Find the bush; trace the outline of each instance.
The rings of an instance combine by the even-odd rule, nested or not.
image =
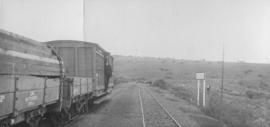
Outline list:
[[[193,101],[191,100],[195,100],[194,96],[193,96],[191,91],[187,89],[182,86],[178,86],[174,88],[173,87],[172,92],[173,94],[178,97],[188,101],[191,102]]]
[[[246,92],[246,96],[250,99],[257,99],[265,96],[265,94],[263,93],[258,92],[254,91],[249,91],[251,90],[247,91]]]
[[[168,86],[166,82],[162,79],[157,79],[159,80],[155,80],[152,84],[152,86],[158,87],[162,89],[168,89]]]
[[[115,77],[113,81],[114,85],[117,85],[123,83],[129,82],[129,79],[122,77]]]
[[[241,86],[245,85],[244,84],[244,80],[243,82],[242,80],[237,83]]]
[[[259,85],[260,88],[264,89],[269,86],[268,85],[268,84],[263,81],[261,81]]]
[[[260,74],[258,74],[258,77],[262,78],[266,77],[264,75]]]
[[[270,122],[265,119],[265,118],[260,117],[258,118],[252,122],[252,126],[255,127],[269,127],[270,126]]]
[[[172,79],[172,77],[170,76],[166,76],[163,78],[168,79]]]
[[[249,123],[252,118],[253,117],[251,112],[248,110],[241,108],[243,107],[238,107],[220,100],[220,96],[218,94],[214,94],[210,97],[208,105],[204,108],[202,110],[204,113],[219,120],[223,122],[230,127],[250,127],[250,123]]]
[[[253,70],[251,69],[246,70],[244,72],[245,74],[249,74],[253,72]]]

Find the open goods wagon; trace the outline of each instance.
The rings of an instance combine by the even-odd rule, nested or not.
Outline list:
[[[83,111],[88,110],[89,105],[91,105],[94,100],[102,100],[101,98],[105,95],[110,92],[113,85],[109,85],[110,78],[112,75],[112,70],[113,60],[109,53],[107,52],[98,45],[94,43],[80,41],[68,40],[59,40],[55,41],[51,41],[46,43],[54,48],[58,55],[62,58],[64,74],[62,102],[63,113],[59,114],[60,119],[70,120],[79,113]]]
[[[39,43],[33,40],[2,30],[0,30],[0,126],[7,126],[18,123],[22,121],[32,121],[34,117],[39,116],[45,113],[48,109],[48,107],[53,107],[57,108],[59,103],[60,98],[59,94],[60,88],[60,76],[61,71],[59,59],[54,53],[51,49],[44,44]]]
[[[0,127],[4,127],[14,125],[18,123],[26,123],[33,127],[39,126],[43,120],[49,120],[53,124],[50,126],[60,126],[64,121],[72,119],[72,117],[84,111],[87,111],[88,107],[92,104],[93,100],[98,99],[110,91],[112,86],[111,80],[113,64],[113,59],[111,55],[96,44],[77,41],[53,41],[45,43],[40,43],[0,29]]]

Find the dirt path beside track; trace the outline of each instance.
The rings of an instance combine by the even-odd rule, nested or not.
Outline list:
[[[133,83],[128,83],[126,84],[121,86],[115,89],[108,99],[95,106],[95,111],[88,114],[83,117],[83,118],[76,121],[69,125],[68,127],[138,127],[142,126],[141,118],[140,105],[138,97],[138,87]]]

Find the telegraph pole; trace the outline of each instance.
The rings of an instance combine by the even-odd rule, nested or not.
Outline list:
[[[85,10],[86,12],[86,4],[85,0],[83,0],[83,41],[86,41],[86,30],[85,26],[86,28],[85,24],[85,20],[86,18],[85,19],[86,15],[85,17],[86,13]]]
[[[223,41],[222,54],[222,64],[221,77],[221,102],[223,99],[223,92],[224,78],[224,43]]]
[[[4,27],[3,26],[3,24],[4,20],[3,22],[4,18],[3,20],[4,16],[4,0],[0,0],[0,28]]]

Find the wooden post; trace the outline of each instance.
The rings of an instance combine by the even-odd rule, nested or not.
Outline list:
[[[223,101],[223,92],[224,78],[224,42],[223,44],[222,57],[222,64],[221,77],[221,101]]]
[[[86,24],[85,26],[86,22],[85,19],[86,21],[86,12],[85,14],[86,10],[86,4],[85,0],[83,0],[83,40],[86,41]]]
[[[4,25],[4,20],[3,22],[4,14],[4,0],[0,0],[0,19],[3,19],[1,20],[0,21],[0,27],[2,28]]]
[[[205,107],[205,88],[206,82],[207,81],[203,80],[203,107]]]
[[[200,103],[200,80],[197,80],[197,90],[198,88],[197,93],[197,104],[199,107]]]
[[[197,92],[197,105],[200,106],[201,105],[200,98],[201,90],[200,86],[200,82],[203,81],[203,91],[201,92],[203,92],[202,96],[203,106],[205,106],[205,73],[196,73],[197,85],[197,89],[198,87]]]

